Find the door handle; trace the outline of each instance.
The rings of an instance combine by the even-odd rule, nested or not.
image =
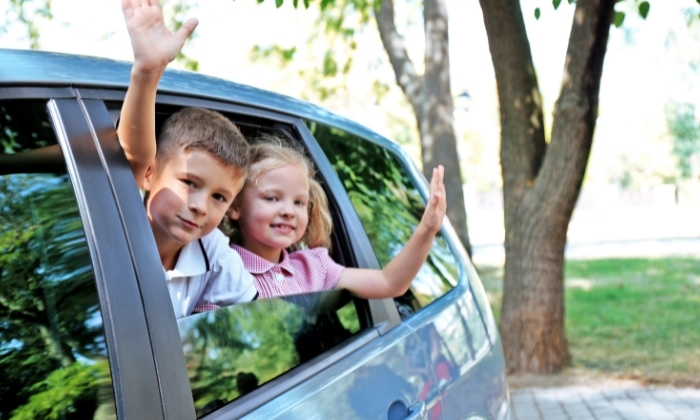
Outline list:
[[[408,408],[408,415],[404,418],[407,420],[427,420],[427,412],[425,402],[419,401],[413,405]]]

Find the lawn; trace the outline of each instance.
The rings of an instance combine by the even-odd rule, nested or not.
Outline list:
[[[572,355],[572,368],[639,379],[653,383],[672,383],[680,385],[700,385],[700,260],[688,258],[660,258],[656,259],[611,259],[570,261],[566,263],[565,278],[566,329]],[[497,318],[500,314],[502,290],[502,267],[479,267],[480,274]]]

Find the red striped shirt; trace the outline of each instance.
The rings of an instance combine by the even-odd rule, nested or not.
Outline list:
[[[317,248],[295,251],[290,254],[283,250],[282,261],[276,264],[268,261],[261,257],[237,245],[232,245],[242,258],[245,269],[251,273],[255,279],[254,284],[262,299],[302,293],[308,293],[334,289],[338,283],[345,267],[332,260],[326,248]]]

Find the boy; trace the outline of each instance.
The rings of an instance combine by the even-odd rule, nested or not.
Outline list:
[[[134,54],[130,83],[122,109],[118,134],[138,186],[146,191],[145,206],[166,277],[171,299],[177,318],[190,315],[196,303],[207,301],[222,306],[255,299],[257,295],[251,275],[244,269],[240,256],[229,247],[227,238],[217,228],[245,181],[248,163],[248,144],[238,129],[227,119],[216,112],[195,108],[185,108],[169,118],[164,125],[156,149],[155,128],[155,99],[158,83],[168,63],[174,59],[199,22],[190,18],[175,35],[166,28],[158,0],[122,0],[122,7]]]

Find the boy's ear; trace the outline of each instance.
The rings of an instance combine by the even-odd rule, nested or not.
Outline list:
[[[155,174],[154,173],[155,171],[153,163],[147,167],[146,172],[144,176],[142,188],[147,191],[151,191],[151,184],[154,179]]]
[[[234,202],[229,208],[226,213],[229,218],[233,220],[239,220],[240,216],[240,212],[239,207],[235,201]]]

